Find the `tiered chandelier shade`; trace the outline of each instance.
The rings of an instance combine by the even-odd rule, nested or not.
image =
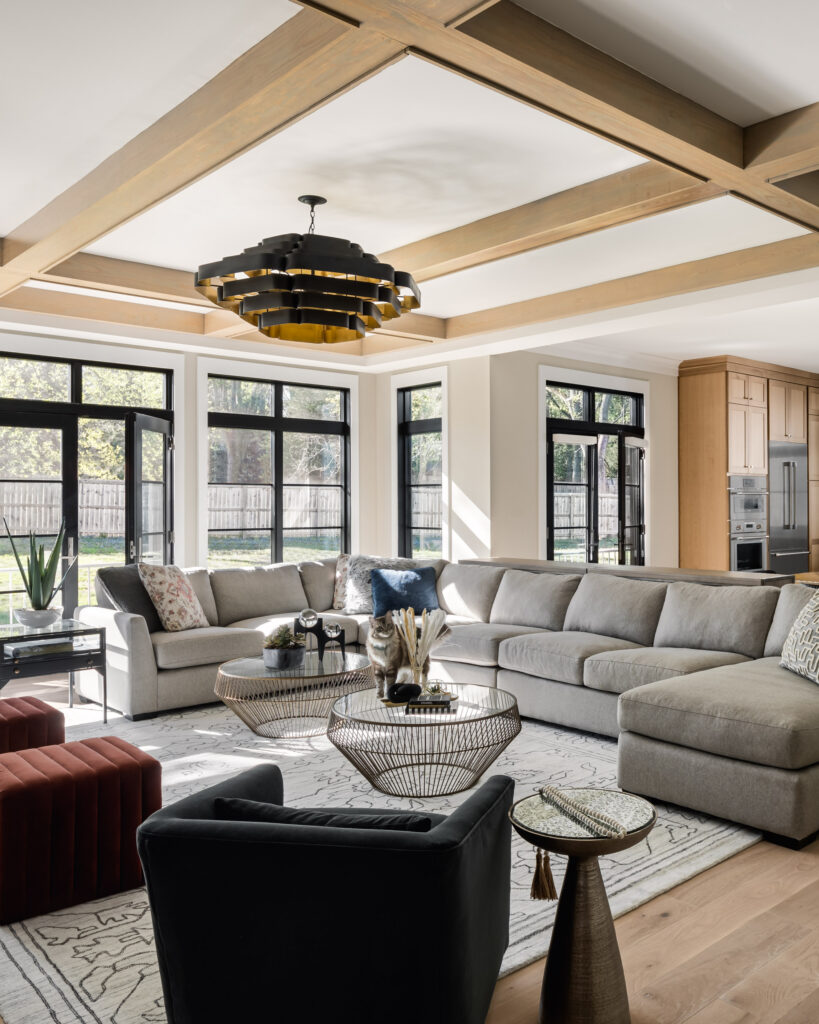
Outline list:
[[[411,274],[395,270],[351,241],[311,233],[306,235],[286,234],[271,237],[237,255],[200,266],[195,278],[196,289],[219,306],[234,312],[267,336],[288,341],[319,343],[338,343],[363,338],[367,332],[404,313],[420,307],[420,291]]]

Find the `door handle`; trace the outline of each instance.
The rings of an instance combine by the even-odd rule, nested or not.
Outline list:
[[[796,530],[797,526],[797,501],[796,472],[797,464],[795,461],[791,463],[791,491],[792,499],[791,503],[792,517],[792,529]]]

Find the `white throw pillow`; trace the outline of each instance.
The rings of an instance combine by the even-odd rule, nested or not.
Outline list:
[[[819,684],[819,590],[799,613],[783,645],[780,665],[785,668],[814,682]]]
[[[174,632],[201,627],[208,627],[209,623],[201,604],[186,575],[177,566],[163,566],[144,563],[138,563],[138,574],[158,614],[164,630],[168,632]]]
[[[371,614],[373,609],[372,598],[371,572],[373,568],[396,569],[407,569],[416,568],[418,564],[415,560],[404,558],[383,558],[361,555],[349,556],[346,579],[344,611],[350,614]]]

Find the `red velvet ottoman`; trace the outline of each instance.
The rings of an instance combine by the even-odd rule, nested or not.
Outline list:
[[[142,885],[142,873],[136,847],[136,829],[142,821],[161,806],[161,767],[158,761],[117,737],[102,737],[0,755],[0,924],[5,924]]]
[[[64,717],[61,712],[35,697],[0,699],[0,754],[63,742],[65,738],[64,729]]]

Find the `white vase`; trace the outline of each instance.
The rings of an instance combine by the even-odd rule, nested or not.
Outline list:
[[[19,624],[28,628],[46,628],[62,618],[62,608],[58,608],[37,609],[23,608],[19,609],[15,609],[14,614]]]

